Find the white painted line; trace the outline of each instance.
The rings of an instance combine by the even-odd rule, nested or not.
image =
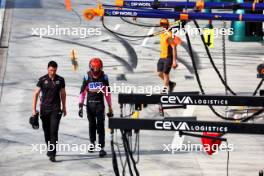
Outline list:
[[[174,135],[174,137],[171,144],[171,149],[175,149],[173,150],[177,149],[181,149],[182,145],[184,141],[184,136],[180,137],[179,132],[180,131],[176,131]]]
[[[113,31],[117,31],[121,26],[120,24],[116,24],[113,30]],[[105,40],[109,40],[113,37],[108,36],[105,38],[99,40],[101,41]]]
[[[2,33],[3,24],[4,20],[5,8],[6,0],[2,0],[1,2],[0,9],[0,37]]]
[[[120,24],[116,24],[114,30],[115,31],[117,31],[120,27],[121,25]]]
[[[176,131],[173,139],[171,144],[171,148],[174,149],[180,149],[184,141],[184,136],[180,137],[179,134],[179,133],[180,132]],[[185,117],[189,117],[193,116],[196,106],[187,106],[186,110],[184,110],[183,114],[181,115]]]
[[[146,37],[143,41],[141,46],[144,46],[142,47],[146,46],[147,43],[149,39],[149,37]],[[149,31],[147,35],[150,35],[154,33],[155,28],[153,26]]]

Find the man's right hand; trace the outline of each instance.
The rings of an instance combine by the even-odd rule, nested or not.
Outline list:
[[[173,62],[172,67],[174,69],[176,69],[178,66],[177,62]]]
[[[83,118],[83,104],[81,102],[79,105],[79,114],[78,112],[79,116],[79,117]]]
[[[109,118],[113,117],[113,111],[111,106],[109,106],[109,110],[107,114],[107,118],[108,116]]]
[[[37,112],[36,110],[32,110],[32,116],[34,116],[38,113]]]

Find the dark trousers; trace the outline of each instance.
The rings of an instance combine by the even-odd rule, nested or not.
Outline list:
[[[105,126],[104,128],[105,120],[105,108],[103,103],[92,102],[88,102],[87,105],[87,116],[89,123],[89,133],[90,141],[91,143],[95,143],[96,139],[96,131],[97,131],[99,138],[99,143],[102,149],[105,145]]]
[[[55,156],[56,154],[56,144],[58,140],[58,135],[59,125],[61,117],[61,111],[57,110],[53,111],[41,111],[41,113],[40,117],[42,121],[42,126],[44,133],[45,141],[47,145],[48,150],[47,155],[50,156]]]

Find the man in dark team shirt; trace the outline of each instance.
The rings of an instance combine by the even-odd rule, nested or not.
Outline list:
[[[101,149],[99,152],[99,156],[102,157],[106,155],[106,152],[104,151],[105,143],[105,129],[104,125],[105,121],[105,113],[104,96],[108,104],[109,116],[114,113],[112,111],[111,96],[109,88],[109,83],[108,76],[102,71],[103,65],[101,59],[97,58],[92,58],[89,63],[90,70],[84,77],[80,92],[79,115],[81,117],[83,117],[83,107],[86,94],[87,92],[87,115],[89,123],[89,133],[91,145],[90,144],[89,152],[93,152],[95,148],[96,134],[96,130],[99,137],[99,144]]]
[[[55,159],[56,153],[56,144],[58,140],[58,135],[59,125],[62,113],[65,117],[67,113],[66,110],[66,98],[65,83],[64,78],[56,74],[57,69],[58,65],[55,61],[50,61],[48,64],[48,74],[40,77],[35,90],[32,105],[32,114],[34,117],[36,113],[36,107],[38,98],[41,92],[40,101],[40,117],[42,121],[42,125],[44,133],[45,141],[47,145],[48,150],[47,154],[51,161],[54,162],[57,160]]]

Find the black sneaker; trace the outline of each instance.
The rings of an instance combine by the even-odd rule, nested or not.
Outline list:
[[[56,162],[56,160],[55,156],[50,156],[49,160],[52,162]]]
[[[169,93],[173,92],[174,89],[176,85],[176,82],[174,82],[170,81],[169,84]]]
[[[93,143],[92,142],[89,146],[88,151],[89,153],[93,153],[95,150],[95,144]]]
[[[103,156],[107,155],[107,151],[106,153],[102,148],[99,152],[99,157],[105,157]]]

